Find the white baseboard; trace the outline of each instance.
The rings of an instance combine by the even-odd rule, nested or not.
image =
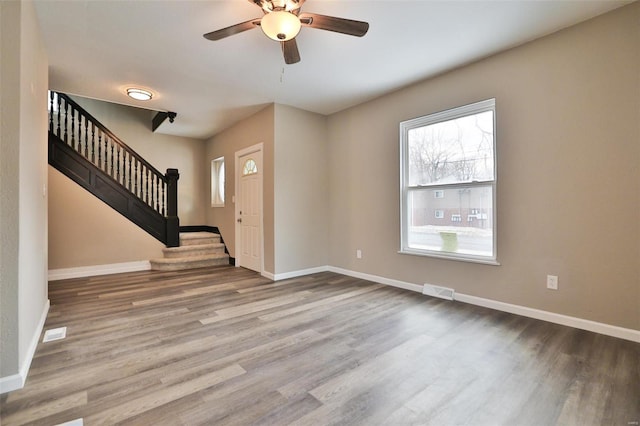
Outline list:
[[[397,280],[369,274],[349,270],[331,266],[329,266],[328,270],[336,273],[379,283],[391,286],[422,293],[423,286],[421,285],[405,282]]]
[[[325,265],[325,266],[310,268],[302,270],[288,272],[276,274],[268,274],[272,276],[269,278],[275,281],[299,277],[312,274],[317,273],[329,271],[329,267]]]
[[[532,318],[567,326],[640,343],[640,330],[629,329],[579,318],[522,306],[464,294],[456,292],[454,300],[461,302],[475,305]],[[415,284],[364,273],[353,271],[331,266],[327,270],[337,273],[409,290],[422,293],[423,286]]]
[[[0,394],[1,394],[23,388],[40,338],[42,333],[51,302],[47,300],[35,331],[32,337],[24,360],[23,359],[18,373],[13,375],[0,378]]]
[[[536,309],[483,298],[459,293],[455,293],[455,300],[462,302],[510,313],[567,326],[636,342],[640,343],[640,331],[597,322],[589,320]]]
[[[92,276],[113,274],[117,273],[132,272],[150,270],[151,266],[149,261],[133,261],[135,262],[130,262],[110,264],[89,266],[70,268],[48,270],[48,281],[66,279],[88,277]]]

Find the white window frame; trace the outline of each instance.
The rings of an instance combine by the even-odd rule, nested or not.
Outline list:
[[[401,122],[400,128],[400,237],[401,242],[399,253],[404,254],[417,255],[495,265],[499,265],[497,258],[497,212],[496,208],[497,180],[497,172],[496,115],[495,98],[443,111]],[[408,134],[411,129],[418,128],[463,117],[481,113],[488,111],[493,111],[493,141],[494,171],[492,180],[488,180],[443,184],[439,183],[409,187],[409,179]],[[489,256],[475,255],[442,251],[421,249],[409,247],[409,213],[408,204],[410,191],[426,189],[434,191],[434,198],[437,191],[454,188],[463,188],[484,187],[489,185],[492,190],[492,197],[493,253]]]
[[[225,178],[221,179],[221,172],[224,173],[225,169],[225,161],[224,157],[219,157],[211,161],[211,207],[224,207],[225,205],[224,187],[225,183]]]

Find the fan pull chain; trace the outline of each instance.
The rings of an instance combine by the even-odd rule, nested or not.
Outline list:
[[[281,70],[280,79],[280,83],[283,83],[284,69],[284,67],[282,67]]]

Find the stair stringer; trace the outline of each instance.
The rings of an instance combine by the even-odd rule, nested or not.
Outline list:
[[[49,133],[49,164],[125,217],[162,243],[167,245],[167,219],[146,204],[106,173],[69,146],[54,134]]]

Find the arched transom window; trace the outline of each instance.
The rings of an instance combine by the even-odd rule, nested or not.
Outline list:
[[[243,173],[242,171],[243,176],[251,175],[254,174],[258,173],[257,165],[255,161],[251,158],[250,158],[245,161],[243,168]]]

